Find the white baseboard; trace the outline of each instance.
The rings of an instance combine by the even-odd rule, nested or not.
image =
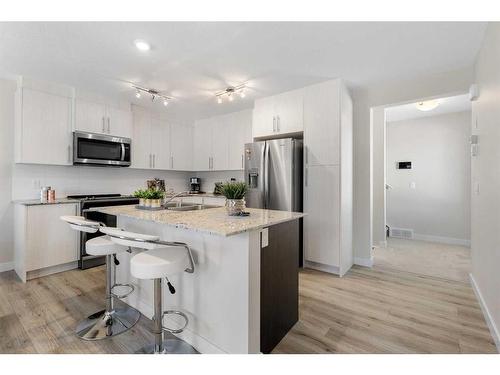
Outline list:
[[[419,234],[415,233],[413,237],[414,240],[418,240],[430,242],[440,243],[454,245],[466,246],[470,247],[471,243],[470,240],[439,236],[427,235]]]
[[[14,269],[14,262],[3,262],[5,263],[0,263],[0,272],[2,272],[9,271]]]
[[[337,275],[340,275],[340,271],[339,267],[324,264],[305,260],[304,263],[304,268],[314,269],[315,270],[330,273]]]
[[[374,262],[373,255],[369,258],[366,258],[354,257],[354,264],[357,265],[371,268],[372,267]]]
[[[500,354],[500,333],[495,323],[483,298],[480,290],[472,274],[469,274],[471,285],[476,296],[478,300],[485,319],[498,351]]]

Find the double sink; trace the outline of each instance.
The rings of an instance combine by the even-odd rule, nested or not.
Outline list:
[[[177,211],[190,211],[203,210],[212,208],[216,208],[221,207],[217,205],[199,204],[184,202],[170,202],[165,205],[166,210]]]

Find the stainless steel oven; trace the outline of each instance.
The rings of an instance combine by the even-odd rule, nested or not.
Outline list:
[[[116,227],[116,216],[112,215],[108,215],[90,210],[93,208],[110,206],[129,205],[138,204],[140,199],[128,196],[122,196],[119,194],[102,194],[90,195],[76,195],[68,196],[68,198],[75,199],[80,201],[80,215],[92,220],[104,223],[107,226],[112,227]],[[93,256],[86,253],[85,245],[88,240],[103,235],[100,231],[93,233],[80,232],[80,251],[79,268],[85,269],[105,264],[105,256]]]
[[[81,164],[86,165],[112,166],[119,167],[127,167],[131,165],[131,140],[127,138],[109,135],[75,131],[73,134],[73,164],[77,165]]]

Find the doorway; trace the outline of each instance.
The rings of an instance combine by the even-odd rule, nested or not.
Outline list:
[[[470,160],[471,106],[468,95],[455,95],[427,100],[375,108],[373,112],[374,126],[373,195],[373,252],[375,268],[388,268],[458,281],[467,282],[471,267],[470,254]],[[377,134],[377,121],[379,126]]]

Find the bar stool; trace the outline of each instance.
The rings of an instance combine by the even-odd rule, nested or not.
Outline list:
[[[147,346],[140,350],[139,353],[171,354],[194,354],[198,353],[193,347],[184,341],[174,336],[174,339],[164,339],[163,330],[172,334],[181,333],[186,327],[189,321],[187,316],[183,312],[175,310],[162,310],[162,279],[166,279],[170,293],[175,294],[175,289],[167,277],[185,272],[193,273],[195,268],[191,250],[186,243],[160,241],[158,236],[154,236],[124,231],[114,228],[105,228],[99,229],[105,233],[117,244],[147,250],[136,255],[131,260],[131,274],[137,279],[154,279],[154,298],[153,333],[155,337],[155,343]],[[163,317],[170,314],[181,316],[184,320],[184,326],[178,329],[174,329],[163,326]]]
[[[89,316],[77,325],[76,332],[77,336],[82,339],[91,341],[104,339],[115,336],[126,331],[135,325],[138,321],[140,317],[140,311],[127,305],[120,307],[114,307],[114,298],[124,298],[134,291],[133,285],[129,284],[116,284],[116,267],[119,263],[115,255],[128,250],[128,247],[117,244],[110,240],[109,236],[100,236],[91,239],[86,242],[86,252],[93,256],[106,256],[106,302],[105,309],[97,312]],[[89,233],[96,233],[104,224],[94,221],[89,220],[81,216],[61,216],[61,219],[69,224],[72,229]],[[121,295],[114,293],[113,290],[116,286],[128,287],[130,291]]]

